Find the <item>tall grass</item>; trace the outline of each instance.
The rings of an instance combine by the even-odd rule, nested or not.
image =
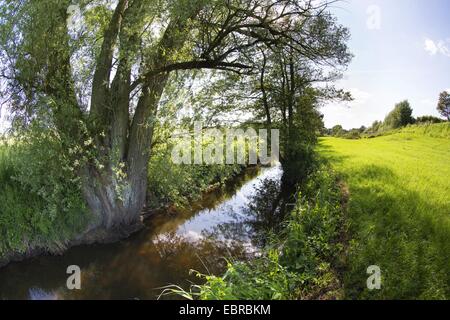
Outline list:
[[[450,139],[450,122],[446,122],[442,123],[435,124],[427,123],[429,124],[410,125],[403,128],[398,131],[401,133],[412,134],[423,135],[438,138],[445,138]]]
[[[409,125],[396,129],[385,129],[387,130],[380,129],[378,132],[367,135],[363,133],[362,137],[368,137],[372,138],[378,136],[383,136],[395,134],[404,134],[426,136],[438,138],[445,138],[450,139],[450,122],[444,122],[442,123],[424,123]]]
[[[39,206],[35,199],[32,195],[25,193],[13,179],[15,172],[14,164],[11,158],[11,151],[6,142],[1,140],[0,145],[0,257],[8,251],[25,251],[28,247],[28,242],[33,238],[32,231],[28,222],[33,213]]]
[[[48,211],[49,204],[42,195],[28,187],[28,185],[21,180],[20,175],[21,166],[31,165],[32,158],[23,159],[16,146],[3,140],[0,144],[0,262],[9,254],[24,253],[34,249],[41,249],[51,252],[61,252],[65,247],[66,242],[74,237],[85,225],[88,216],[81,210],[64,211],[56,209],[56,216]],[[66,203],[61,203],[62,208]]]
[[[450,299],[450,139],[448,139],[448,123],[434,125],[407,127],[393,134],[372,139],[352,140],[333,138],[323,138],[320,148],[321,153],[330,159],[336,169],[348,183],[350,191],[349,214],[353,239],[345,283],[347,298],[382,299]],[[382,272],[382,290],[369,291],[366,287],[366,270],[369,265],[379,265]]]

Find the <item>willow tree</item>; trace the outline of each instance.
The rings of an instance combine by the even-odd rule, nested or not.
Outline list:
[[[450,121],[450,94],[446,91],[444,91],[440,93],[440,94],[437,107],[438,112],[449,121]]]
[[[253,73],[244,76],[226,75],[204,89],[200,101],[200,106],[205,106],[210,99],[213,105],[209,114],[213,117],[222,117],[224,112],[237,111],[245,112],[253,116],[246,119],[252,123],[280,129],[280,160],[284,171],[283,180],[287,187],[304,179],[312,168],[315,146],[319,131],[323,129],[323,116],[319,111],[319,107],[330,100],[346,101],[351,99],[351,95],[343,90],[336,88],[334,83],[340,79],[352,57],[346,45],[348,34],[345,28],[337,28],[332,32],[328,32],[322,38],[321,44],[325,49],[321,55],[311,59],[286,45],[267,48],[256,46],[253,58],[255,63]],[[330,26],[336,23],[331,15],[323,14],[321,24]],[[206,121],[215,121],[211,118]]]
[[[88,229],[98,234],[110,234],[118,230],[122,231],[139,224],[141,210],[146,203],[147,180],[147,166],[151,151],[152,135],[159,102],[172,73],[197,69],[212,69],[238,73],[252,72],[255,63],[253,53],[256,46],[268,48],[286,47],[311,60],[319,60],[337,48],[331,43],[347,34],[327,18],[327,1],[283,0],[84,0],[72,2],[68,0],[17,1],[1,0],[0,5],[2,77],[7,84],[3,92],[21,125],[26,127],[37,119],[45,120],[46,126],[54,128],[67,142],[67,153],[75,145],[92,148],[90,156],[77,173],[83,178],[82,188],[85,200],[95,218]]]

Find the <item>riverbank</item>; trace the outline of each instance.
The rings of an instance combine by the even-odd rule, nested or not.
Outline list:
[[[86,227],[91,219],[89,215],[81,205],[78,213],[76,208],[48,211],[46,198],[41,195],[40,190],[34,190],[26,184],[21,183],[17,176],[26,177],[22,171],[25,162],[13,147],[11,141],[0,141],[0,268],[12,262],[17,262],[32,258],[43,254],[60,255],[69,248],[85,244],[108,243],[119,241],[142,229],[144,225],[143,220],[152,217],[150,213],[155,212],[155,204],[165,204],[159,207],[160,213],[165,208],[189,206],[191,202],[200,200],[203,194],[224,186],[229,181],[244,173],[247,167],[242,166],[231,166],[225,169],[209,166],[204,168],[200,166],[193,168],[184,166],[165,166],[165,175],[179,181],[183,179],[190,181],[186,190],[186,184],[175,184],[165,181],[158,185],[159,194],[149,192],[149,200],[148,207],[154,211],[143,211],[141,222],[126,228],[114,231],[97,229],[86,233]],[[154,158],[148,166],[155,170],[164,163],[164,159]],[[154,186],[161,181],[155,181],[154,176],[149,175],[150,186]],[[68,194],[63,197],[74,197],[74,195]],[[202,175],[202,179],[196,179],[197,175]],[[56,183],[54,188],[59,187]],[[168,196],[161,200],[164,195]]]
[[[161,292],[160,288],[172,283],[180,284],[186,289],[193,283],[202,283],[203,280],[189,273],[190,269],[207,272],[221,273],[226,269],[226,259],[238,258],[245,260],[253,258],[258,251],[258,242],[259,234],[255,228],[259,225],[259,218],[250,214],[249,206],[255,203],[253,196],[261,189],[265,189],[265,179],[278,180],[281,175],[280,167],[251,169],[248,174],[229,182],[224,188],[219,188],[204,195],[203,199],[184,209],[155,215],[144,222],[144,228],[127,238],[115,243],[105,244],[82,245],[70,248],[61,256],[40,256],[18,263],[13,263],[0,270],[0,299],[27,299],[31,298],[60,299],[156,299]],[[75,264],[81,267],[82,273],[82,291],[69,291],[65,286],[67,278],[66,267]],[[257,201],[264,202],[264,198]]]
[[[190,291],[181,291],[176,288],[170,288],[164,293],[178,293],[193,299],[212,300],[231,300],[316,299],[340,299],[344,297],[343,282],[343,272],[346,262],[346,252],[349,239],[347,227],[346,212],[348,197],[348,191],[344,185],[327,165],[323,165],[309,176],[305,185],[301,186],[292,210],[281,224],[282,228],[280,232],[269,236],[270,240],[265,247],[260,257],[250,261],[234,261],[228,263],[227,270],[223,276],[211,275],[198,275],[205,279],[205,284],[191,287]]]

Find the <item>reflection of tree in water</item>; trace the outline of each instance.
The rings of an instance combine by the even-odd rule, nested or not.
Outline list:
[[[199,284],[204,280],[188,273],[191,269],[207,274],[222,274],[226,268],[226,261],[235,259],[244,260],[252,258],[259,248],[265,244],[269,232],[277,226],[284,216],[283,210],[284,204],[280,183],[276,177],[258,181],[256,186],[228,205],[219,208],[220,218],[227,222],[221,224],[217,221],[206,221],[220,224],[206,231],[199,233],[188,227],[185,234],[180,233],[180,226],[185,225],[194,212],[204,208],[204,205],[182,214],[177,218],[164,216],[157,216],[147,224],[147,229],[134,235],[128,240],[112,244],[95,246],[73,248],[61,257],[40,257],[37,264],[21,264],[3,275],[0,281],[1,285],[0,296],[9,297],[43,299],[53,298],[76,299],[154,299],[162,292],[159,288],[172,284],[177,284],[188,290],[193,282]],[[65,286],[67,278],[66,267],[73,264],[79,265],[82,271],[82,290],[69,291]],[[217,208],[217,196],[211,193],[206,208]],[[21,283],[24,274],[29,275],[29,279]],[[205,220],[211,219],[204,211]],[[244,197],[252,192],[251,198]],[[201,227],[201,222],[195,227]],[[6,278],[12,281],[2,281]]]
[[[247,255],[245,248],[241,243],[226,243],[222,242],[216,243],[208,238],[189,239],[174,232],[169,232],[152,238],[138,246],[134,246],[110,256],[106,257],[100,263],[92,263],[82,269],[82,291],[69,291],[61,286],[55,293],[59,298],[72,299],[155,299],[162,291],[161,287],[171,284],[177,284],[188,290],[193,283],[200,284],[205,281],[188,272],[193,270],[206,274],[222,274],[226,269],[226,259],[236,258],[245,259]],[[165,298],[180,298],[170,296]],[[103,269],[102,266],[109,266]]]
[[[290,192],[282,187],[279,179],[273,178],[269,178],[262,181],[261,185],[257,187],[255,193],[249,200],[249,204],[236,211],[231,208],[227,215],[231,216],[233,221],[224,222],[214,227],[210,230],[203,231],[202,235],[207,238],[214,239],[215,243],[222,242],[225,244],[242,243],[245,247],[250,242],[254,249],[263,247],[267,242],[269,234],[278,232],[282,221],[284,218],[288,208]]]
[[[174,232],[159,237],[154,241],[155,247],[159,254],[162,261],[170,262],[170,260],[175,259],[179,263],[181,253],[188,253],[187,256],[195,256],[197,261],[201,263],[201,268],[192,268],[198,271],[215,273],[215,269],[224,270],[226,266],[226,260],[223,258],[244,257],[246,253],[244,246],[241,242],[231,242],[217,241],[213,238],[202,236],[196,239],[188,239],[183,235],[179,235]]]

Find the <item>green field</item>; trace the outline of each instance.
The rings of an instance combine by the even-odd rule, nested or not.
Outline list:
[[[348,220],[350,224],[350,245],[348,261],[348,269],[343,272],[345,276],[345,290],[349,298],[385,299],[392,298],[404,299],[413,298],[450,298],[450,127],[449,123],[424,127],[410,127],[395,133],[371,139],[350,140],[335,138],[322,138],[319,149],[321,154],[325,156],[347,184],[350,192],[350,199],[348,209]],[[380,290],[369,291],[366,287],[366,270],[369,265],[379,265],[382,273],[382,286]]]

